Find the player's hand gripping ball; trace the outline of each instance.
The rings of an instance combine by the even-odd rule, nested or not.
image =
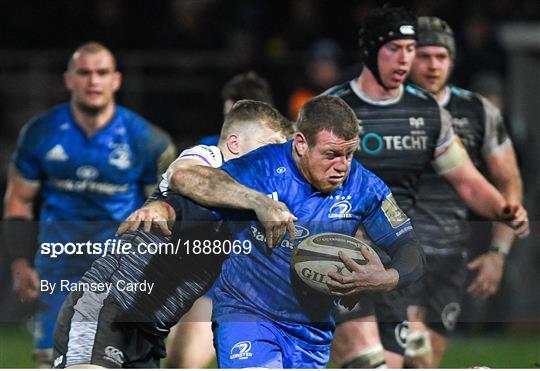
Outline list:
[[[342,251],[354,260],[358,265],[364,265],[369,263],[361,253],[361,247],[370,247],[366,243],[350,236],[336,233],[321,233],[309,237],[303,240],[294,251],[291,262],[294,271],[297,275],[304,283],[318,292],[330,295],[329,289],[326,283],[328,272],[338,272],[344,275],[352,274],[345,266],[338,256],[339,251]]]

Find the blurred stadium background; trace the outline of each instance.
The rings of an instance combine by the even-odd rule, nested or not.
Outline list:
[[[294,93],[321,92],[327,87],[358,75],[360,70],[357,35],[362,16],[369,8],[383,4],[377,1],[283,0],[109,0],[77,1],[71,0],[37,1],[22,0],[3,4],[0,16],[0,193],[4,194],[8,161],[20,129],[30,117],[69,98],[61,80],[69,54],[83,41],[101,40],[116,53],[124,79],[118,102],[138,112],[171,133],[181,149],[202,136],[217,133],[222,122],[221,87],[234,74],[250,69],[269,79],[278,108],[285,114],[294,109]],[[443,365],[447,367],[468,367],[479,365],[494,367],[540,367],[540,227],[540,99],[540,0],[429,1],[413,0],[404,4],[420,15],[435,15],[447,20],[456,32],[459,53],[452,80],[458,85],[489,95],[503,107],[519,158],[525,185],[525,204],[532,222],[532,235],[527,240],[518,242],[508,258],[504,281],[499,293],[486,303],[468,302],[466,323],[461,323]],[[9,270],[0,247],[0,327],[0,367],[31,367],[30,353],[31,343],[27,321],[35,308],[31,304],[21,305],[12,294]]]

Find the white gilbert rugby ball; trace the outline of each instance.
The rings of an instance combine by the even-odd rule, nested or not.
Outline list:
[[[354,260],[357,264],[364,265],[368,262],[364,257],[360,250],[362,246],[369,247],[367,244],[353,237],[336,233],[322,233],[308,237],[301,242],[293,253],[291,261],[293,269],[297,275],[305,284],[319,292],[330,295],[329,289],[326,284],[328,272],[339,272],[344,275],[352,274],[339,259],[338,252],[342,251]]]

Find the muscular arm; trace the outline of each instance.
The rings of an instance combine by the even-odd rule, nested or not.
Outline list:
[[[169,187],[172,191],[177,192],[191,199],[196,202],[208,207],[229,208],[251,210],[255,211],[259,208],[271,204],[272,200],[265,195],[261,193],[244,186],[236,181],[222,170],[205,166],[196,166],[183,167],[180,171],[175,171],[170,180]]]
[[[519,169],[517,165],[515,151],[511,145],[501,151],[484,157],[491,178],[495,186],[509,204],[521,204],[523,197],[523,185]],[[514,239],[514,234],[511,229],[501,223],[495,223],[492,239],[492,246],[500,247],[506,254],[510,249]]]
[[[39,278],[30,263],[31,256],[34,255],[38,231],[36,223],[32,222],[33,216],[33,203],[39,190],[39,183],[30,182],[21,177],[13,166],[10,166],[8,177],[8,183],[4,201],[4,233],[6,252],[11,262],[11,266],[15,288],[19,293],[21,300],[31,300],[37,297]]]
[[[506,203],[503,197],[482,175],[475,167],[472,163],[470,159],[468,159],[460,165],[449,172],[442,175],[453,187],[466,204],[470,208],[477,213],[491,220],[498,220],[502,215]]]
[[[16,169],[12,166],[10,166],[8,176],[8,181],[6,193],[4,199],[4,218],[22,218],[32,220],[33,218],[33,203],[39,190],[39,183],[30,182],[21,177]]]

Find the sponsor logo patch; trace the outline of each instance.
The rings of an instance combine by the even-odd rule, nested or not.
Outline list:
[[[59,366],[63,361],[64,357],[63,355],[58,356],[60,357],[55,358],[54,362],[53,363],[53,367],[55,368]]]
[[[383,200],[381,208],[384,214],[389,222],[394,229],[404,224],[409,219],[405,213],[401,209],[397,204],[392,194],[390,194]]]
[[[64,148],[59,144],[56,144],[52,149],[48,151],[45,157],[47,160],[52,161],[65,161],[69,158],[65,152]]]
[[[409,331],[409,323],[408,321],[404,321],[395,326],[395,337],[396,341],[399,345],[401,347],[404,349],[406,348],[406,344]]]
[[[413,35],[415,34],[415,30],[413,25],[401,25],[399,29],[400,33],[404,35]]]
[[[337,202],[336,202],[330,207],[328,217],[333,219],[336,218],[344,219],[345,218],[352,218],[352,214],[350,212],[352,208],[352,207],[351,203],[347,200],[342,200]]]
[[[76,174],[79,178],[84,179],[94,179],[98,177],[99,173],[98,169],[92,166],[81,166],[76,170]]]
[[[461,307],[459,303],[455,302],[451,302],[445,306],[441,313],[441,317],[444,327],[449,331],[454,331],[459,315],[461,311]]]
[[[117,144],[110,154],[108,160],[109,164],[116,167],[121,170],[128,169],[131,165],[131,152],[128,145],[124,144]]]
[[[241,341],[237,343],[231,348],[230,354],[230,358],[231,360],[236,359],[243,360],[253,356],[253,353],[250,352],[251,348],[251,342],[249,341]]]
[[[105,349],[105,354],[104,359],[106,359],[110,361],[119,365],[123,365],[124,362],[125,364],[125,358],[122,351],[112,346],[107,346]]]

